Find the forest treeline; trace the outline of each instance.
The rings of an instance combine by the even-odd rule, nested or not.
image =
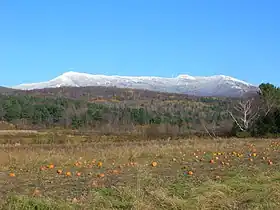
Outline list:
[[[109,128],[115,131],[130,130],[136,126],[159,125],[164,125],[178,129],[177,133],[186,133],[199,128],[201,119],[206,123],[219,122],[226,118],[226,114],[217,105],[213,104],[196,103],[193,101],[143,101],[139,105],[126,103],[126,102],[105,103],[90,102],[82,100],[75,100],[62,97],[51,98],[45,97],[40,97],[25,95],[18,96],[10,95],[0,95],[0,119],[15,124],[19,128],[46,128],[59,127],[75,129],[91,129],[99,130],[100,128],[107,129]]]
[[[56,127],[71,129],[81,129],[107,133],[113,132],[130,132],[140,130],[157,135],[157,133],[165,134],[180,135],[195,133],[203,133],[207,135],[215,136],[224,134],[231,135],[246,136],[250,135],[255,136],[273,135],[277,136],[280,131],[280,111],[279,107],[280,97],[280,89],[271,84],[260,84],[260,94],[254,96],[241,99],[195,98],[189,98],[183,95],[175,95],[163,93],[152,93],[148,92],[150,95],[140,94],[134,95],[130,92],[115,92],[111,88],[103,98],[101,93],[95,96],[87,89],[78,88],[74,89],[68,88],[36,91],[20,93],[18,92],[6,94],[0,94],[0,120],[14,124],[18,128],[46,129]]]

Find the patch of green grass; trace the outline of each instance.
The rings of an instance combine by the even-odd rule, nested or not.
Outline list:
[[[44,198],[36,198],[24,196],[17,196],[13,195],[9,197],[1,207],[2,210],[72,210],[77,209],[74,205],[66,204],[66,202],[56,201],[51,200]]]
[[[134,200],[133,196],[128,193],[130,191],[125,191],[124,189],[110,188],[101,188],[94,191],[96,196],[96,197],[103,198],[100,200],[99,198],[99,202],[92,203],[91,206],[92,207],[100,208],[101,207],[109,209],[123,209],[125,210],[132,209],[134,201]]]

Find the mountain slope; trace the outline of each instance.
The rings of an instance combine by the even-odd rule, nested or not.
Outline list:
[[[148,90],[173,93],[180,93],[198,96],[215,96],[238,97],[249,92],[256,92],[258,88],[248,83],[228,76],[220,75],[205,77],[194,77],[187,75],[180,75],[175,78],[151,77],[143,76],[139,77],[125,76],[117,76],[95,75],[75,72],[67,72],[49,81],[29,84],[23,84],[13,87],[15,89],[30,90],[35,89],[39,89],[61,87],[67,86],[72,87],[101,86],[124,88],[146,89]]]
[[[15,91],[14,89],[4,87],[0,86],[0,93],[9,93]]]

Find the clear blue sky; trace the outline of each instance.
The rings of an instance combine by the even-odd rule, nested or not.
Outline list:
[[[0,0],[0,85],[10,86],[22,83],[43,81],[51,79],[69,70],[98,74],[119,75],[149,75],[169,77],[181,74],[189,74],[195,76],[221,74],[232,76],[256,84],[263,82],[270,82],[280,86],[280,0],[147,0],[25,0]]]

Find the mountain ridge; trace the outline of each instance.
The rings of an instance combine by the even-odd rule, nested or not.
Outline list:
[[[48,81],[35,83],[22,84],[12,87],[14,89],[28,90],[63,87],[78,87],[97,86],[112,87],[125,88],[144,89],[154,91],[185,94],[199,96],[223,96],[238,97],[251,92],[258,92],[258,87],[244,81],[228,76],[223,75],[203,76],[193,76],[182,74],[172,78],[152,76],[124,76],[112,75],[114,76],[92,74],[70,71],[64,73],[57,77]]]
[[[3,93],[11,92],[16,91],[14,89],[2,86],[0,86],[0,94]]]

